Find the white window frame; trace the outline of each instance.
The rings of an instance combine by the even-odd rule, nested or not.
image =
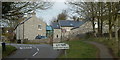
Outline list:
[[[42,25],[40,23],[38,26],[38,30],[42,30]]]

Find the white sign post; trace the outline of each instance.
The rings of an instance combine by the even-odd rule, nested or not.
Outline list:
[[[66,49],[69,49],[69,45],[65,43],[53,43],[53,49],[61,49],[65,50],[65,55],[67,59],[67,54]]]
[[[53,49],[69,49],[69,45],[65,43],[53,43]]]

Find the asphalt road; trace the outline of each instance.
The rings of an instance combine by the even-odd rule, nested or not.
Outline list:
[[[27,58],[57,58],[59,55],[60,51],[54,50],[51,45],[45,44],[7,44],[10,45],[15,46],[18,50],[14,52],[14,53],[7,57],[5,58],[24,58],[28,60]]]

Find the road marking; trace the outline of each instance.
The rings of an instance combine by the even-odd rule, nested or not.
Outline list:
[[[37,50],[39,51],[38,47]]]
[[[23,49],[21,46],[20,49]]]
[[[20,49],[32,49],[32,47],[20,47]]]
[[[33,56],[37,55],[39,51],[39,48],[37,48],[37,52],[33,54]]]
[[[34,57],[37,53],[38,55],[38,51],[34,54],[33,55]]]

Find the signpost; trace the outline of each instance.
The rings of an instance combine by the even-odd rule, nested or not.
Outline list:
[[[69,49],[69,45],[65,43],[53,43],[53,49],[61,49],[65,50],[65,55],[67,59],[67,54],[66,50]]]

